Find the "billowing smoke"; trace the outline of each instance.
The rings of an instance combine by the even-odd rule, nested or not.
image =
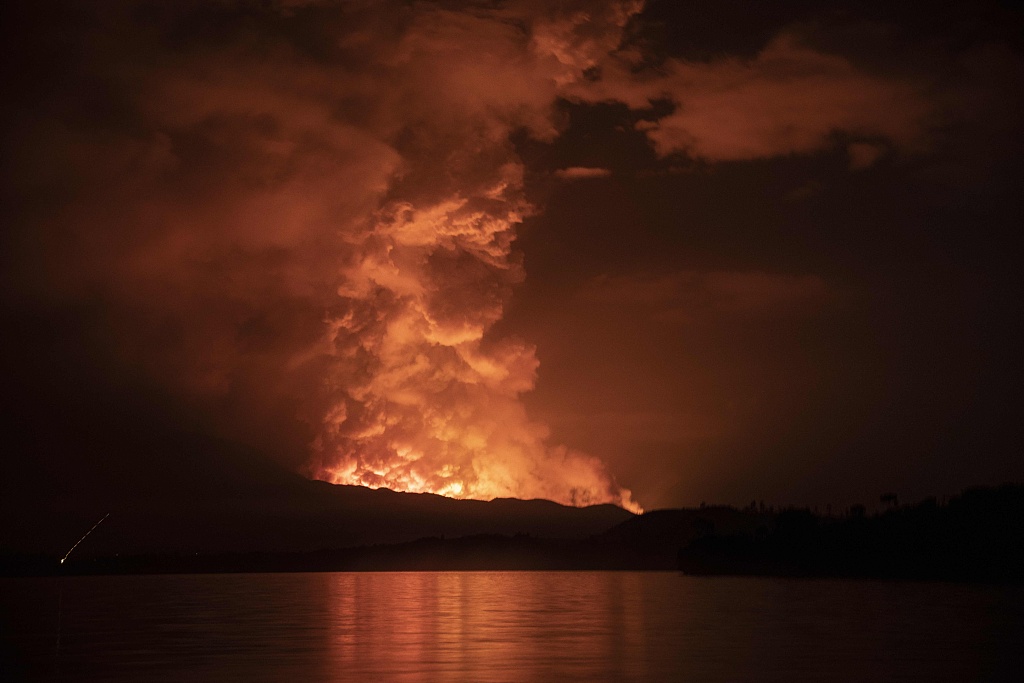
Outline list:
[[[611,4],[596,15],[585,11],[540,17],[522,7],[470,14],[424,12],[400,41],[388,61],[394,82],[416,84],[413,98],[403,92],[402,102],[418,111],[414,128],[403,131],[410,139],[396,144],[406,166],[378,212],[343,236],[346,246],[338,304],[330,310],[326,348],[331,360],[327,373],[330,404],[315,446],[314,475],[336,482],[475,498],[538,497],[576,505],[611,502],[638,510],[627,491],[617,486],[597,459],[567,448],[547,446],[547,428],[529,419],[518,397],[534,387],[538,363],[529,343],[488,334],[524,273],[514,243],[517,226],[532,209],[523,196],[523,173],[508,138],[517,127],[548,138],[555,133],[548,112],[560,88],[576,79],[617,43],[618,33],[633,9]]]
[[[34,73],[9,106],[7,186],[17,223],[7,239],[8,305],[72,311],[106,365],[103,376],[128,375],[167,391],[219,433],[274,449],[300,441],[308,452],[305,473],[330,481],[475,498],[538,497],[576,505],[608,502],[639,509],[596,458],[548,442],[546,427],[529,419],[519,398],[534,386],[538,365],[532,345],[494,333],[515,286],[526,276],[514,241],[519,223],[534,210],[524,197],[523,168],[509,139],[517,131],[549,141],[559,133],[553,111],[557,98],[620,45],[623,28],[640,3],[627,1],[587,2],[417,3],[239,2],[117,3],[35,15],[10,50]]]
[[[529,420],[518,396],[533,387],[538,364],[532,347],[518,340],[488,338],[487,332],[501,317],[511,286],[524,275],[512,248],[516,226],[527,207],[519,196],[522,169],[510,162],[495,169],[490,181],[432,204],[420,205],[398,200],[388,204],[373,221],[372,228],[352,235],[354,251],[338,292],[342,302],[329,320],[331,406],[315,448],[320,460],[316,475],[336,482],[476,498],[508,496],[548,498],[573,505],[610,501],[630,506],[629,494],[614,486],[598,460],[567,449],[546,447],[546,428]]]

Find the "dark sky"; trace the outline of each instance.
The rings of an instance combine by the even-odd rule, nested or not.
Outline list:
[[[846,504],[893,490],[910,499],[1024,477],[1020,445],[1021,322],[1019,253],[1024,103],[1024,15],[1009,3],[751,2],[354,2],[196,2],[4,3],[2,307],[10,435],[5,479],[45,491],[110,479],[95,473],[131,469],[138,477],[188,479],[192,460],[140,445],[181,430],[239,442],[308,475],[333,481],[473,497],[510,496],[662,507],[708,502]]]

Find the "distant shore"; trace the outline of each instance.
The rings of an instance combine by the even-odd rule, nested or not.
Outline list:
[[[773,511],[716,506],[693,509],[654,511],[628,520],[604,532],[584,539],[558,539],[528,535],[477,534],[455,538],[431,537],[409,542],[296,552],[245,552],[161,553],[73,557],[63,565],[56,556],[0,553],[0,576],[68,576],[116,574],[359,571],[586,570],[678,570],[691,575],[716,576],[725,575],[860,578],[994,582],[1024,582],[1024,486],[1009,484],[1000,487],[970,489],[942,504],[933,499],[906,506],[893,505],[886,511],[870,517],[857,507],[840,516],[820,516],[804,508]]]

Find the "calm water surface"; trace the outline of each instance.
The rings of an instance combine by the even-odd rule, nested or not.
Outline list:
[[[929,681],[1024,681],[1024,593],[1020,588],[906,583],[684,577],[674,573],[456,572],[192,575],[0,580],[0,666],[3,680],[132,681],[410,681]]]

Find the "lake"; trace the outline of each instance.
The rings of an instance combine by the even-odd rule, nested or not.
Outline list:
[[[1024,588],[899,582],[686,577],[675,573],[607,572],[451,572],[447,573],[327,573],[74,577],[0,580],[3,680],[130,681],[285,681],[291,683],[326,681],[787,681],[1024,681]]]

